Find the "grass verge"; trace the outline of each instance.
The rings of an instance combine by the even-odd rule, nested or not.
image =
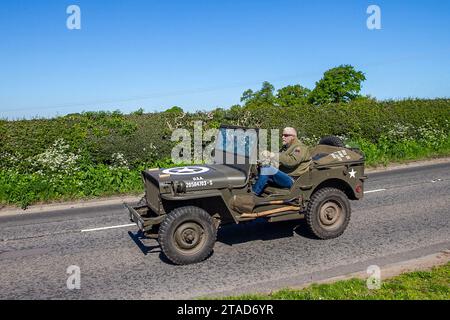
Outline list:
[[[445,265],[436,267],[431,270],[425,271],[419,271],[407,273],[382,281],[380,289],[371,290],[367,288],[366,280],[354,279],[340,281],[330,284],[314,284],[301,290],[285,289],[268,294],[255,294],[225,297],[220,299],[229,300],[450,300],[450,262]]]

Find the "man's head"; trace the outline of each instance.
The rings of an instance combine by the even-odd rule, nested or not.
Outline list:
[[[283,129],[282,137],[283,145],[289,145],[291,144],[293,140],[297,138],[297,132],[294,128],[290,127],[287,127]]]

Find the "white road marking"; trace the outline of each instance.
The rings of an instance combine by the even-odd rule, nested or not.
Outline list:
[[[386,189],[379,189],[375,190],[365,191],[364,194],[373,193],[377,192],[386,191]]]
[[[129,224],[113,226],[105,227],[96,228],[88,229],[81,230],[81,232],[89,232],[105,230],[119,228],[129,227],[132,226],[136,226],[136,224],[134,222],[133,224]]]

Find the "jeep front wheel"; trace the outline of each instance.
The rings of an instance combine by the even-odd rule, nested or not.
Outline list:
[[[338,237],[344,232],[350,220],[351,210],[349,201],[345,193],[338,189],[332,188],[323,188],[314,193],[310,200],[305,216],[307,224],[311,232],[319,239],[330,239]]]
[[[159,230],[158,239],[163,252],[169,260],[176,264],[183,265],[199,262],[207,258],[212,252],[216,239],[217,231],[212,217],[207,212],[200,208],[192,206],[188,206],[175,209],[168,214],[161,224]]]

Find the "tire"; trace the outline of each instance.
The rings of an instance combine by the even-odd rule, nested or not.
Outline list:
[[[315,192],[310,199],[305,215],[305,219],[309,229],[314,236],[320,239],[331,239],[336,238],[343,234],[349,223],[351,214],[351,208],[350,203],[345,193],[338,189],[334,188],[324,188]]]
[[[182,265],[196,263],[204,260],[211,254],[217,237],[217,230],[214,224],[214,220],[207,212],[200,208],[192,206],[187,206],[174,209],[168,214],[161,224],[159,229],[158,238],[161,248],[166,257],[175,264]]]
[[[319,142],[319,145],[326,145],[338,147],[344,147],[345,149],[345,145],[341,139],[335,136],[325,136],[327,137],[323,137]]]

